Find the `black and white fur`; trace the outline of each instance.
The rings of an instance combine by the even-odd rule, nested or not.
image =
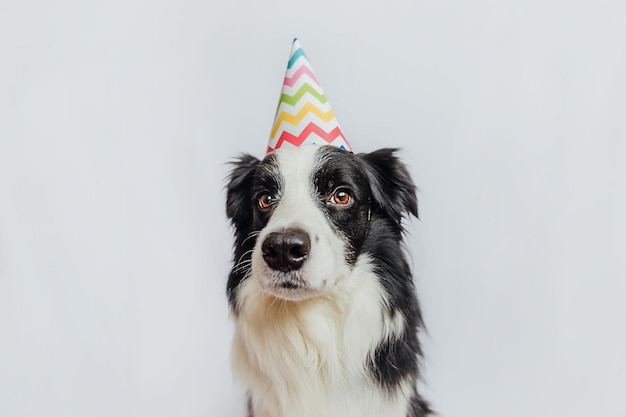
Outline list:
[[[422,321],[411,273],[402,246],[402,217],[417,214],[416,189],[405,167],[390,148],[358,155],[329,146],[306,146],[275,150],[261,161],[246,154],[235,162],[227,187],[227,214],[235,229],[234,264],[226,287],[235,324],[232,358],[234,373],[249,392],[249,416],[254,417],[420,417],[428,415],[430,409],[417,392],[418,366],[421,352],[418,334]]]

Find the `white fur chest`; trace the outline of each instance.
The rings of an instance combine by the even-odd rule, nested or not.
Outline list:
[[[367,260],[360,260],[350,274],[336,284],[332,295],[295,302],[277,299],[262,292],[256,279],[249,277],[239,288],[240,311],[237,315],[232,358],[234,372],[251,394],[255,417],[406,417],[411,387],[403,387],[396,393],[389,393],[376,384],[367,370],[367,360],[382,338],[392,338],[401,332],[404,322],[402,316],[388,317],[384,312],[384,293]]]

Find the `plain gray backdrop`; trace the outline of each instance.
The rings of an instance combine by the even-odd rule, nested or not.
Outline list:
[[[399,147],[419,187],[420,219],[410,225],[409,247],[427,325],[424,391],[442,417],[626,416],[626,4],[622,1],[508,0],[322,1],[316,2],[159,0],[91,1],[0,0],[0,415],[4,417],[244,416],[244,398],[229,371],[230,324],[224,288],[231,257],[231,234],[224,212],[224,180],[230,159],[244,151],[263,157],[293,36],[299,37],[355,151],[366,152],[382,147]]]

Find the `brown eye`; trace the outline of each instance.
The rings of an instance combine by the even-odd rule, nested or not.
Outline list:
[[[268,194],[263,194],[258,200],[258,204],[261,209],[266,209],[270,207],[274,202],[274,198],[272,196]]]
[[[347,191],[343,190],[337,190],[332,196],[330,200],[331,203],[337,205],[345,206],[351,204],[353,200],[352,197]]]

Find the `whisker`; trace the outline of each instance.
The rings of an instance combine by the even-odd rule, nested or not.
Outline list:
[[[244,259],[247,255],[252,253],[253,251],[254,250],[249,250],[245,252],[244,252],[235,264],[233,268],[234,272],[238,272],[244,269],[249,269],[249,267],[252,263],[252,259],[250,258]]]
[[[251,254],[254,250],[252,249],[250,250],[249,250],[243,253],[237,261],[237,264],[243,261],[241,260],[249,254]]]
[[[244,270],[248,271],[252,271],[250,267],[252,263],[251,261],[246,261],[236,265],[233,269],[234,272],[239,272]]]
[[[249,234],[246,238],[242,243],[242,245],[244,244],[250,239],[258,237],[260,235],[261,231],[253,231],[249,233]]]

